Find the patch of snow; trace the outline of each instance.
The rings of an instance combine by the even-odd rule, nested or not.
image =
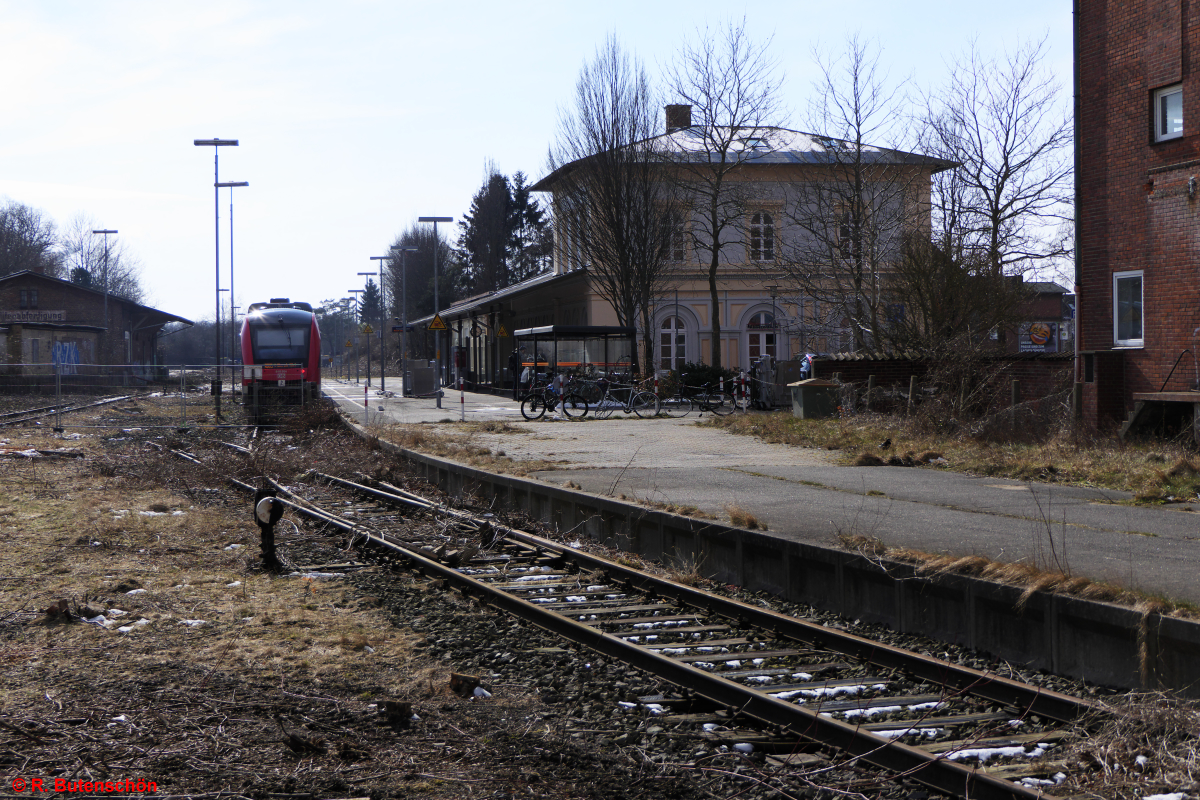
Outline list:
[[[234,588],[238,587],[242,585],[242,581],[235,581],[227,584],[226,585],[227,588]]]
[[[481,699],[488,699],[492,697],[491,693],[481,687],[476,687],[473,693],[473,697]]]
[[[982,764],[995,757],[1006,758],[1025,758],[1032,759],[1041,757],[1051,745],[1044,743],[1040,743],[1031,749],[1027,750],[1021,745],[1014,746],[987,748],[967,748],[943,753],[938,756],[953,761],[976,759]]]
[[[232,544],[224,548],[225,551],[233,551],[245,547],[245,544]]]
[[[137,589],[134,589],[126,592],[126,595],[132,596],[147,593],[148,590],[141,588]]]
[[[753,745],[749,743],[737,743],[733,745],[732,749],[740,753],[749,754],[754,751]]]
[[[152,623],[149,619],[143,618],[129,625],[119,627],[117,630],[123,633],[128,633],[138,628],[143,627]]]
[[[202,626],[206,624],[206,620],[194,619],[187,619],[183,620],[179,620],[179,624],[184,625],[190,627],[197,627]]]

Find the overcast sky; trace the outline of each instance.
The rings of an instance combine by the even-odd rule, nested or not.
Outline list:
[[[241,146],[220,148],[220,180],[251,183],[234,191],[234,277],[238,306],[280,295],[312,302],[347,296],[399,233],[420,215],[461,217],[482,181],[484,165],[490,158],[503,173],[541,177],[560,108],[569,103],[579,69],[611,31],[657,75],[697,29],[745,17],[752,38],[772,38],[794,127],[801,128],[814,76],[812,47],[840,48],[852,32],[877,40],[893,77],[911,76],[917,88],[943,83],[949,61],[973,38],[984,52],[999,53],[1020,41],[1048,37],[1049,60],[1068,103],[1071,87],[1071,9],[1068,0],[967,4],[950,0],[732,3],[701,0],[608,0],[602,3],[463,2],[438,4],[371,0],[183,3],[122,1],[0,0],[0,73],[6,76],[0,120],[0,197],[37,207],[63,227],[82,212],[99,228],[117,229],[123,244],[141,260],[150,305],[196,320],[213,317],[215,297],[213,147],[193,147],[193,139],[238,138]],[[220,194],[222,288],[229,287],[229,188]]]

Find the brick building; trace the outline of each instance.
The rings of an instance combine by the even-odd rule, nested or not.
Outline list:
[[[78,365],[124,365],[133,374],[147,373],[157,362],[158,335],[164,325],[173,322],[192,324],[189,320],[100,291],[30,271],[22,271],[0,277],[0,375],[34,375],[52,373],[54,363],[66,364],[71,371]]]
[[[1192,73],[1200,47],[1200,7],[1180,0],[1149,0],[1133,3],[1110,0],[1079,0],[1076,16],[1077,86],[1077,205],[1078,379],[1082,384],[1083,416],[1091,424],[1118,421],[1148,405],[1191,413],[1200,387],[1200,286],[1198,241],[1194,232],[1200,217],[1200,72]]]

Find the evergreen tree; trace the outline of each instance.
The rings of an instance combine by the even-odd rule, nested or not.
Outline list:
[[[512,282],[509,273],[509,249],[513,203],[512,194],[508,179],[497,170],[490,161],[485,167],[485,181],[473,198],[470,210],[463,218],[458,245],[458,258],[464,271],[468,292],[474,294],[504,288]]]
[[[369,324],[373,327],[377,327],[380,323],[381,303],[380,287],[372,278],[368,278],[364,292],[360,295],[359,312],[359,319],[361,324]]]
[[[512,205],[509,223],[510,230],[509,253],[509,275],[512,283],[518,283],[550,269],[553,249],[551,226],[546,212],[531,194],[524,173],[519,171],[512,177]]]

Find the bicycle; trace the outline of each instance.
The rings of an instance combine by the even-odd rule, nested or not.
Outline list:
[[[686,390],[693,390],[689,393],[681,392],[660,401],[660,413],[670,417],[682,417],[697,409],[701,415],[706,412],[721,416],[727,415],[743,405],[732,394],[721,389],[714,385],[703,387],[681,387]]]
[[[608,381],[601,381],[603,393],[599,402],[595,404],[594,416],[598,419],[609,419],[618,409],[627,414],[634,413],[641,418],[649,418],[658,415],[658,397],[651,392],[639,390],[636,385],[626,386],[616,386]],[[626,393],[624,401],[618,397],[618,393]]]
[[[580,418],[586,415],[589,409],[589,405],[586,399],[577,393],[568,392],[560,396],[551,384],[538,387],[532,388],[522,400],[520,409],[523,417],[527,420],[534,420],[542,418],[548,411],[552,413],[560,409],[565,416],[574,419]]]

